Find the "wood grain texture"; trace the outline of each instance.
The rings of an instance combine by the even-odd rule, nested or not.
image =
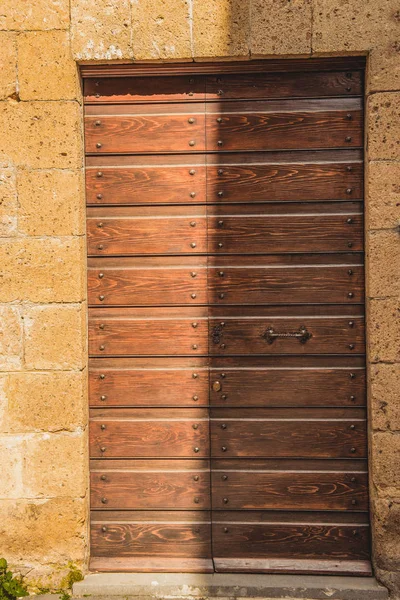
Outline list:
[[[240,419],[234,420],[227,414],[225,419],[216,420],[212,419],[210,426],[211,436],[211,456],[218,458],[262,457],[303,458],[363,458],[367,456],[366,431],[366,422],[353,419],[346,420],[322,419],[305,420],[293,415],[293,420],[267,419],[261,419],[255,411],[252,419]]]
[[[215,406],[255,407],[282,406],[302,407],[323,406],[361,406],[366,404],[366,392],[365,373],[348,369],[319,369],[315,368],[295,369],[286,367],[285,369],[256,369],[252,368],[236,369],[212,370],[210,374],[210,405]],[[216,382],[218,391],[212,389]]]
[[[223,156],[217,166],[211,165],[207,167],[208,202],[259,202],[329,200],[347,200],[351,198],[362,198],[363,194],[362,164],[354,163],[343,164],[339,163],[333,164],[318,163],[304,164],[287,164],[283,163],[269,164],[260,164],[258,156],[253,159],[254,163],[239,164],[243,156],[237,156],[238,165],[226,164]]]
[[[236,215],[219,217],[211,216],[207,219],[208,231],[208,249],[209,253],[232,254],[246,254],[292,252],[331,252],[348,251],[350,246],[355,252],[363,249],[363,218],[359,215],[310,215],[298,216],[266,215],[251,216],[247,215]]]
[[[127,167],[87,168],[86,173],[86,191],[87,205],[129,205],[140,204],[205,202],[206,196],[205,173],[205,166],[186,167],[162,165],[156,166],[148,166],[144,163],[143,166]]]
[[[88,255],[110,255],[165,254],[177,254],[181,253],[192,254],[206,251],[206,222],[204,217],[138,218],[106,218],[101,219],[89,218],[87,222]],[[196,223],[192,227],[191,223]]]
[[[362,122],[363,116],[361,111],[353,111],[289,112],[261,112],[261,107],[259,112],[237,112],[206,114],[206,129],[207,149],[215,151],[258,151],[288,149],[311,149],[361,147],[363,143],[362,134]],[[351,121],[346,117],[351,114]],[[216,119],[223,119],[219,123]]]
[[[370,560],[317,559],[298,559],[270,558],[264,557],[259,559],[239,558],[222,558],[214,557],[213,561],[216,572],[225,572],[232,573],[236,572],[245,573],[272,573],[318,575],[370,576],[373,574]]]
[[[286,98],[312,98],[355,95],[362,93],[362,73],[358,71],[350,72],[333,72],[319,72],[306,75],[302,73],[267,73],[234,75],[230,74],[206,76],[206,99],[222,100],[246,98],[251,99]]]
[[[304,318],[300,319],[283,317],[281,318],[244,318],[210,319],[210,342],[209,351],[211,355],[288,354],[349,354],[364,353],[364,324],[361,318]],[[276,338],[272,343],[268,343],[266,335],[269,329],[278,334],[299,333],[303,325],[312,336],[306,343],[301,343],[298,339],[289,337]]]
[[[187,114],[144,114],[117,116],[85,117],[85,149],[87,153],[103,154],[108,153],[156,153],[205,151],[204,115],[198,114],[193,117],[188,110]],[[193,123],[188,122],[191,118],[195,119]],[[189,143],[194,140],[193,146]]]
[[[212,492],[214,509],[251,510],[274,509],[279,510],[368,510],[367,475],[363,474],[327,472],[305,472],[301,470],[285,472],[259,472],[238,470],[235,471],[212,473]]]

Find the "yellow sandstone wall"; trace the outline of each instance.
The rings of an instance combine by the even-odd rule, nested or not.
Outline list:
[[[323,55],[368,54],[366,117],[366,223],[369,348],[371,487],[375,568],[379,578],[400,590],[400,238],[398,229],[400,213],[400,6],[396,0],[2,0],[0,12],[0,464],[0,554],[27,574],[32,584],[57,586],[72,564],[85,571],[88,557],[88,473],[87,450],[85,231],[83,173],[82,105],[77,61],[242,59]]]

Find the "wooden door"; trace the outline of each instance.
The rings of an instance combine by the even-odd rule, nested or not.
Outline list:
[[[94,570],[236,572],[370,573],[366,417],[363,240],[363,64],[355,61],[308,61],[219,66],[184,67],[186,73],[153,77],[132,75],[133,67],[125,66],[127,76],[95,78],[92,66],[85,81],[85,117],[88,249],[90,441],[91,471],[91,566]]]

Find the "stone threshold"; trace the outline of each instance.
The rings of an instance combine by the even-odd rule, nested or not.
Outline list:
[[[294,575],[244,574],[215,573],[211,574],[185,573],[93,573],[86,576],[83,581],[75,583],[73,587],[73,596],[81,598],[89,596],[93,599],[105,600],[105,597],[114,597],[150,599],[212,599],[233,598],[272,599],[283,598],[317,600],[388,600],[388,590],[371,577]]]

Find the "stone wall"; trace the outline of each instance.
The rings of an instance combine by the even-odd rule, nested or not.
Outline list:
[[[83,174],[82,107],[77,61],[142,60],[173,60],[178,61],[272,57],[329,56],[361,53],[368,55],[366,118],[366,224],[369,355],[371,488],[375,568],[379,578],[400,590],[400,277],[400,233],[400,4],[392,0],[124,0],[3,0],[0,15],[0,285],[0,463],[0,552],[39,586],[57,586],[71,563],[85,571],[88,557],[88,471],[87,448],[85,241]]]

